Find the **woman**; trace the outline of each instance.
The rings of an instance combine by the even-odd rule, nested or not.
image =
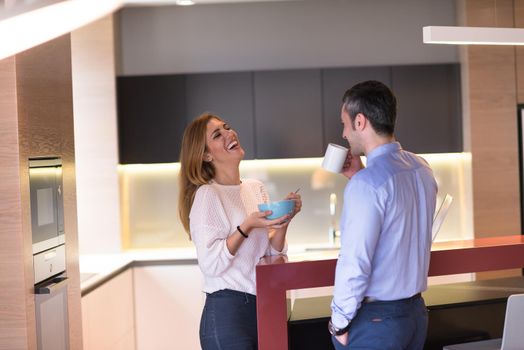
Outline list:
[[[259,212],[257,205],[268,200],[267,192],[261,182],[254,180],[240,179],[239,164],[244,155],[237,133],[226,123],[216,115],[203,114],[188,125],[184,133],[181,152],[179,212],[182,223],[196,246],[199,265],[204,275],[204,291],[207,295],[200,325],[200,341],[203,349],[225,349],[230,350],[257,349],[257,339],[255,269],[257,263],[262,256],[284,254],[287,248],[285,238],[288,225],[292,217],[301,210],[301,200],[299,195],[291,193],[285,198],[295,200],[294,213],[272,220],[264,218],[272,211]]]

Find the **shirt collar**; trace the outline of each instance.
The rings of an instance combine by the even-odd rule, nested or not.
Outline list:
[[[390,154],[391,153],[400,151],[402,148],[399,142],[391,142],[377,147],[370,152],[367,156],[367,161],[368,163],[373,161],[374,159],[386,154]]]

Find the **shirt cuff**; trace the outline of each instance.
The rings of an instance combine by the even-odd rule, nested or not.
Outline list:
[[[283,249],[280,251],[276,250],[271,244],[271,243],[269,244],[270,248],[270,255],[285,255],[287,253],[288,247],[287,241],[286,239]]]
[[[331,321],[334,326],[339,329],[343,329],[344,328],[350,323],[343,315],[333,312],[331,317]]]

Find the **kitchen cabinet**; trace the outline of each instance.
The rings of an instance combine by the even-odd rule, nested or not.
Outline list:
[[[435,153],[458,152],[463,151],[462,138],[462,126],[460,88],[460,66],[456,64],[442,64],[440,65],[401,66],[392,66],[392,87],[397,99],[398,106],[396,131],[395,132],[397,139],[405,149],[417,153]]]
[[[317,157],[322,155],[323,150],[321,110],[320,69],[305,69],[301,70],[271,71],[255,72],[254,77],[255,111],[256,152],[257,158],[284,158]]]
[[[199,336],[199,325],[205,299],[205,294],[201,291],[203,283],[201,273],[196,263],[192,265],[170,265],[136,266],[134,272],[136,334],[136,350],[164,350],[178,349],[193,350],[200,349]]]
[[[98,350],[102,349],[123,350],[135,349],[134,307],[133,290],[133,273],[132,269],[128,269],[82,297],[83,350]]]
[[[391,87],[391,68],[386,66],[381,67],[364,67],[344,68],[322,69],[322,118],[324,134],[324,149],[329,142],[347,146],[347,141],[342,138],[342,126],[340,116],[343,94],[350,88],[357,83],[368,80],[375,80],[380,81]]]
[[[205,112],[211,112],[217,114],[226,121],[238,132],[241,144],[245,151],[245,159],[253,159],[255,155],[254,103],[252,72],[240,72],[234,73],[194,74],[186,75],[186,86],[187,116],[192,119]]]
[[[346,144],[341,136],[342,128],[339,119],[342,96],[347,89],[359,82],[372,79],[381,81],[392,88],[398,101],[396,136],[405,149],[418,153],[461,152],[463,148],[460,85],[460,66],[456,64],[437,64],[433,65],[388,66],[244,72],[128,77],[118,77],[118,102],[120,163],[178,162],[183,131],[189,120],[206,111],[217,113],[232,125],[239,133],[242,144],[246,152],[245,159],[316,157],[322,156],[328,143]]]
[[[120,163],[155,163],[172,162],[178,160],[183,132],[186,124],[185,91],[185,76],[179,75],[118,77],[117,84],[118,118],[119,140],[119,157]]]

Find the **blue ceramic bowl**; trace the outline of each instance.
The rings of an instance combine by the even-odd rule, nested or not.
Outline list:
[[[283,216],[287,214],[291,214],[294,208],[295,202],[292,200],[283,200],[279,201],[259,204],[258,207],[259,211],[271,210],[273,213],[265,217],[268,219],[275,219]]]

